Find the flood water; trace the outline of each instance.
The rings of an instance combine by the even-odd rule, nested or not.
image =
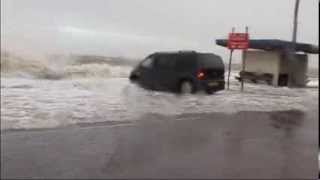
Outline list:
[[[210,96],[200,93],[196,95],[182,96],[174,94],[160,92],[156,92],[145,90],[132,83],[125,77],[115,77],[104,78],[83,78],[56,80],[24,78],[1,78],[1,129],[23,129],[54,128],[80,124],[81,123],[91,123],[111,121],[124,121],[139,120],[139,117],[149,114],[170,115],[177,115],[187,113],[203,113],[218,112],[233,113],[243,111],[271,111],[290,110],[294,109],[309,112],[316,112],[318,105],[318,88],[305,88],[299,89],[277,88],[261,85],[245,84],[245,92],[241,92],[239,84],[236,80],[232,80],[231,85],[231,90],[218,92],[214,95]]]

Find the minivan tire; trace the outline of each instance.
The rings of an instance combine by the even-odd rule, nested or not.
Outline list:
[[[180,83],[179,89],[179,92],[182,94],[194,94],[195,92],[195,88],[192,82],[187,80],[183,81]]]
[[[207,89],[206,92],[208,95],[213,95],[215,92],[216,91],[212,90]]]

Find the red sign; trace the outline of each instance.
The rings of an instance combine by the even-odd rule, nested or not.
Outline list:
[[[249,34],[247,33],[230,33],[229,35],[228,44],[228,48],[233,50],[236,49],[240,49],[245,50],[249,48]]]

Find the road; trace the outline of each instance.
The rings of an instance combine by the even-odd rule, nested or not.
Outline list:
[[[1,178],[135,178],[240,178],[244,179],[253,178],[315,178],[318,174],[318,112],[307,113],[297,110],[267,112],[240,112],[231,114],[221,113],[198,113],[168,116],[151,114],[145,115],[138,120],[119,124],[104,124],[100,123],[45,130],[31,131],[6,131],[1,134]]]

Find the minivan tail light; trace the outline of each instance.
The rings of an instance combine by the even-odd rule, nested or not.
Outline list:
[[[203,80],[205,77],[205,72],[203,70],[199,70],[197,73],[197,79],[199,80]]]

